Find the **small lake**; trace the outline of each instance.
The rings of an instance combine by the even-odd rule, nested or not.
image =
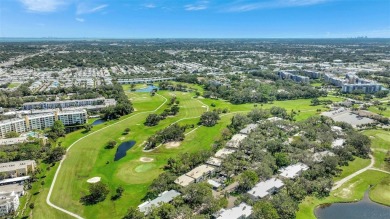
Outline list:
[[[157,89],[158,91],[158,87],[157,87],[153,85],[148,85],[147,87],[140,89],[138,89],[134,92],[150,92],[154,89]]]
[[[119,145],[116,152],[114,159],[114,161],[116,161],[126,156],[126,152],[135,145],[136,142],[134,141],[126,141],[128,142],[124,142]]]
[[[328,206],[320,207],[316,208],[315,214],[318,219],[390,219],[390,207],[378,204],[370,200],[368,194],[368,190],[364,196],[363,200],[358,202],[350,203],[338,203],[332,204]]]
[[[98,125],[103,123],[107,121],[104,120],[102,119],[99,119],[95,120],[92,124],[92,126]]]

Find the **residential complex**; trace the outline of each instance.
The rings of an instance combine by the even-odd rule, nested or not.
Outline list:
[[[237,206],[230,209],[222,209],[213,215],[215,219],[228,219],[226,218],[233,219],[243,219],[248,218],[251,216],[252,212],[252,206],[248,205],[245,203],[241,203],[241,204]]]
[[[284,183],[279,179],[275,178],[271,178],[271,179],[264,181],[261,182],[255,185],[252,189],[247,192],[248,195],[254,199],[260,199],[277,192],[280,189],[284,186]]]
[[[0,217],[5,216],[12,213],[16,211],[20,204],[18,195],[14,192],[8,192],[6,193],[0,192]]]
[[[96,98],[95,99],[91,99],[71,100],[60,101],[42,102],[32,102],[24,103],[23,106],[23,110],[27,110],[46,109],[54,109],[61,108],[59,109],[71,108],[87,106],[103,106],[103,107],[116,104],[116,102],[114,99]]]
[[[345,75],[345,78],[341,78],[331,74],[325,74],[324,77],[324,81],[335,86],[340,87],[341,87],[341,91],[344,93],[350,93],[356,91],[360,91],[364,93],[375,93],[382,90],[383,86],[380,84],[375,83],[375,82],[364,79],[359,78],[356,74],[349,73]]]
[[[298,75],[290,71],[279,71],[278,74],[279,78],[284,80],[289,79],[295,82],[300,83],[309,83],[309,77],[305,76]]]
[[[160,206],[163,203],[167,203],[171,202],[174,198],[180,195],[180,193],[175,190],[171,190],[169,191],[165,191],[162,193],[158,195],[158,197],[152,200],[147,201],[138,206],[138,209],[142,212],[146,214],[148,214],[152,209],[152,208]]]
[[[19,177],[28,175],[30,173],[35,171],[36,165],[35,161],[33,160],[25,160],[23,161],[18,161],[5,163],[1,163],[0,166],[0,172],[2,175],[2,179]]]
[[[21,133],[34,130],[43,130],[52,126],[56,120],[60,120],[64,125],[71,125],[82,124],[86,123],[87,119],[87,110],[75,110],[73,111],[57,111],[50,113],[30,115],[25,115],[24,118],[18,118],[0,121],[0,137],[4,138],[6,133],[13,131],[18,132],[16,133]]]

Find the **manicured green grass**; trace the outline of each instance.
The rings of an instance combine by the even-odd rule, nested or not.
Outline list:
[[[377,129],[375,130],[367,130],[363,131],[363,134],[367,135],[371,140],[371,147],[373,151],[373,155],[375,159],[375,162],[374,167],[388,171],[390,171],[390,165],[384,161],[388,151],[390,150],[390,132],[385,130]]]
[[[316,207],[322,204],[328,203],[345,202],[352,202],[361,200],[363,197],[366,190],[372,185],[377,185],[381,183],[385,179],[389,178],[389,175],[378,171],[368,170],[352,179],[336,190],[332,191],[330,195],[325,198],[319,199],[313,196],[307,197],[299,204],[299,210],[296,215],[296,219],[315,219],[314,211]],[[381,202],[390,203],[390,200],[388,196],[381,197]],[[376,194],[370,193],[370,198],[377,200]]]
[[[157,96],[151,97],[149,93],[126,92],[137,111],[116,121],[109,121],[94,127],[89,136],[77,142],[68,153],[60,171],[50,200],[57,205],[87,218],[121,218],[130,206],[137,206],[146,193],[149,185],[159,174],[163,172],[163,168],[169,158],[185,152],[194,152],[203,149],[210,149],[213,142],[219,137],[221,132],[230,122],[231,117],[237,112],[248,112],[255,107],[254,104],[233,105],[223,100],[193,99],[194,93],[159,91]],[[210,107],[211,103],[215,103],[217,108],[228,108],[230,113],[221,116],[219,123],[213,127],[200,127],[186,136],[185,140],[177,147],[168,149],[164,145],[150,152],[142,152],[143,144],[149,136],[173,123],[177,122],[181,125],[188,124],[196,125],[201,114],[207,110],[203,103]],[[85,180],[99,175],[109,187],[110,191],[114,192],[116,187],[123,186],[125,190],[120,200],[112,201],[108,198],[103,202],[90,206],[84,206],[79,202],[80,198],[88,192],[88,185]],[[149,113],[163,103],[164,99],[160,95],[169,98],[174,95],[179,99],[180,110],[177,116],[167,118],[154,127],[147,127],[143,125],[146,118]],[[296,119],[301,120],[317,114],[317,109],[325,110],[324,106],[310,106],[310,100],[293,100],[289,101],[276,101],[272,104],[257,105],[257,107],[269,108],[273,106],[285,107],[289,111],[300,111]],[[124,158],[114,162],[115,149],[103,149],[109,140],[115,140],[119,143],[125,141],[132,140],[136,141],[135,146],[129,150]],[[87,134],[83,129],[69,134],[61,140],[63,146],[69,146],[74,142]],[[147,163],[141,162],[140,157],[154,158],[153,162]],[[161,113],[169,105],[165,104],[154,113]],[[130,128],[131,132],[127,135],[123,135],[124,128]],[[119,123],[105,129],[104,128],[118,121]],[[328,97],[327,99],[337,100],[337,98]],[[44,205],[40,211],[48,207]],[[103,129],[97,133],[98,129]]]
[[[14,88],[18,87],[21,83],[17,82],[13,82],[9,84],[7,88]]]
[[[384,111],[380,111],[378,107],[376,106],[370,106],[368,109],[368,111],[382,115],[386,117],[390,117],[390,106],[384,105],[382,106],[386,107],[386,110]]]
[[[381,204],[390,206],[390,175],[387,176],[389,177],[387,177],[380,182],[380,183],[374,186],[371,190],[370,194],[370,198],[371,200]]]
[[[334,177],[334,181],[337,181],[363,168],[367,167],[370,163],[371,162],[370,159],[364,159],[357,157],[354,158],[356,159],[351,162],[349,162],[348,166],[344,166],[340,168],[342,171],[340,175],[336,177]]]

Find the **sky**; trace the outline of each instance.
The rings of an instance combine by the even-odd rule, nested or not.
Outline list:
[[[45,37],[68,38],[346,38],[364,36],[372,38],[390,38],[390,0],[0,0],[0,37]]]

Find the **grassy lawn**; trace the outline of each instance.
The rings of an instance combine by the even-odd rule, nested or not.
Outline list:
[[[387,153],[390,149],[390,133],[387,131],[378,129],[376,130],[372,129],[374,130],[366,130],[362,133],[370,137],[372,144],[371,142],[371,147],[373,151],[373,154],[375,158],[375,162],[374,167],[388,171],[390,171],[390,165],[384,161],[385,158]]]
[[[370,106],[368,109],[368,111],[382,115],[386,117],[390,117],[390,106],[382,105],[387,108],[386,109],[385,111],[380,111],[377,106]]]
[[[147,127],[143,125],[148,114],[164,102],[164,98],[158,95],[152,97],[147,93],[125,92],[132,101],[136,112],[117,120],[107,122],[93,127],[90,135],[76,143],[68,153],[57,179],[52,195],[51,200],[54,204],[87,218],[121,218],[126,212],[129,206],[137,206],[146,193],[149,185],[163,170],[168,158],[176,156],[180,153],[198,151],[202,149],[210,149],[213,142],[219,137],[221,132],[230,122],[231,117],[238,112],[248,112],[254,108],[254,104],[233,105],[225,101],[199,98],[193,99],[194,93],[159,91],[158,93],[168,99],[174,94],[180,102],[180,111],[177,116],[167,118],[154,127]],[[212,103],[216,104],[216,108],[228,108],[230,113],[221,115],[221,119],[217,125],[211,128],[205,127],[200,127],[186,136],[184,140],[179,147],[169,148],[162,146],[150,152],[142,152],[143,144],[149,136],[173,123],[186,124],[196,124],[199,120],[199,116],[208,109],[203,103],[210,107]],[[97,176],[101,177],[103,182],[107,184],[113,193],[120,184],[126,190],[120,200],[111,201],[109,197],[104,201],[98,204],[90,206],[84,206],[78,200],[88,192],[87,179]],[[290,111],[300,112],[295,119],[302,120],[317,114],[317,109],[326,110],[323,106],[310,106],[310,100],[291,100],[289,101],[276,101],[272,104],[265,104],[257,107],[269,108],[273,106],[283,107]],[[129,150],[124,158],[114,162],[115,149],[104,149],[107,142],[112,139],[121,142],[132,140],[136,141],[135,145]],[[64,146],[69,146],[75,141],[88,134],[81,130],[69,134],[64,138],[60,140]],[[49,207],[44,203],[47,192],[41,198],[40,207],[36,207],[33,212],[43,212]],[[152,158],[153,162],[145,163],[139,159],[143,157]],[[130,128],[131,132],[127,135],[121,134],[125,128]],[[165,105],[155,113],[160,113],[169,106]],[[47,211],[54,215],[58,211],[51,208]],[[322,98],[336,101],[340,99],[333,97]],[[107,128],[106,127],[120,120],[120,122]],[[62,217],[47,217],[51,218],[64,218]],[[49,181],[45,186],[50,186]],[[103,130],[95,133],[99,129]],[[196,89],[201,90],[195,85]],[[48,218],[43,216],[40,218]]]
[[[370,163],[370,159],[364,159],[357,157],[355,157],[355,160],[351,162],[349,162],[349,164],[350,165],[341,167],[340,169],[342,169],[342,173],[339,176],[335,177],[334,176],[334,181],[337,181],[363,168],[368,166]]]
[[[21,85],[21,83],[17,82],[13,82],[9,84],[7,88],[15,88]]]
[[[378,203],[379,203],[390,206],[390,176],[389,176],[383,180],[378,184],[374,186],[371,190],[370,195],[370,199]]]
[[[315,219],[314,211],[316,207],[322,204],[328,203],[345,202],[352,202],[357,201],[362,199],[366,190],[372,185],[381,185],[379,189],[382,187],[382,182],[385,180],[389,181],[389,175],[378,171],[369,170],[355,177],[336,190],[332,191],[330,195],[325,198],[319,199],[313,196],[307,197],[299,204],[299,210],[296,216],[297,219]],[[381,196],[378,198],[374,188],[374,192],[370,192],[370,198],[375,201],[379,200],[383,203],[390,203],[390,197],[388,196],[388,192],[386,196]]]

